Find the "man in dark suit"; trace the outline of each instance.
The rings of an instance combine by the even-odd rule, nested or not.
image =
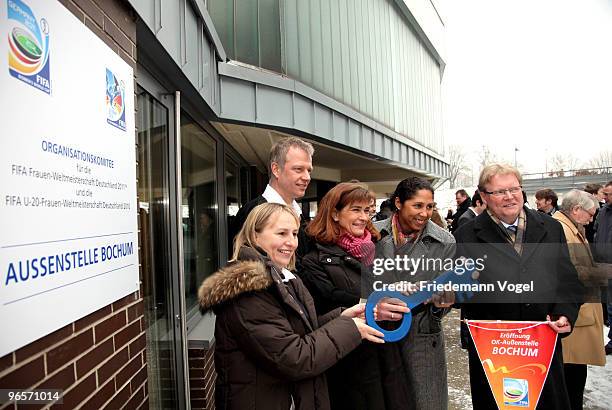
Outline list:
[[[466,212],[463,213],[459,219],[457,224],[457,228],[458,228],[469,220],[473,219],[480,214],[486,209],[486,203],[484,203],[478,190],[477,189],[471,199],[471,205]]]
[[[487,205],[487,210],[463,225],[455,233],[457,244],[457,255],[473,258],[485,258],[484,267],[478,280],[483,283],[496,283],[503,280],[512,283],[533,283],[533,292],[519,294],[498,291],[491,294],[478,294],[471,302],[462,306],[466,319],[481,320],[548,321],[550,327],[562,337],[570,333],[578,314],[580,296],[583,289],[571,260],[561,225],[549,216],[524,207],[521,186],[522,178],[517,169],[508,165],[492,164],[482,169],[478,188]],[[569,401],[564,379],[561,344],[558,340],[547,378],[537,407],[544,409],[569,409]],[[473,408],[477,410],[497,408],[481,363],[471,338],[468,345],[470,378]]]
[[[612,181],[608,181],[603,188],[603,193],[606,203],[600,210],[596,220],[595,227],[594,243],[595,255],[597,261],[607,263],[612,263]],[[608,281],[607,296],[607,308],[609,329],[608,336],[610,339],[605,346],[606,355],[612,354],[612,279]]]
[[[455,195],[457,206],[457,211],[453,216],[453,220],[450,227],[450,232],[454,232],[458,227],[459,222],[459,218],[470,208],[471,199],[467,193],[464,189],[459,189],[461,190],[456,191]]]
[[[236,215],[232,234],[235,235],[239,232],[251,210],[257,206],[266,202],[284,204],[292,207],[302,222],[298,236],[298,247],[296,254],[298,261],[306,253],[308,241],[303,228],[304,223],[301,207],[295,200],[303,197],[311,179],[310,175],[312,171],[312,157],[315,151],[311,144],[297,137],[289,137],[277,141],[271,148],[268,166],[269,182],[262,194],[243,205]]]

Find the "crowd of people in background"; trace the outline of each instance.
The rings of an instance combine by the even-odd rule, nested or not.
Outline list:
[[[404,178],[376,213],[376,195],[358,181],[339,183],[323,196],[314,219],[307,223],[296,200],[303,196],[310,181],[314,151],[312,145],[298,138],[286,138],[273,145],[269,163],[269,183],[262,195],[241,207],[236,219],[233,257],[230,264],[205,280],[199,289],[201,311],[214,310],[217,316],[215,333],[216,403],[218,409],[446,409],[448,405],[447,371],[442,320],[456,305],[453,292],[442,293],[411,311],[412,325],[406,338],[394,343],[384,343],[383,335],[364,321],[364,276],[376,258],[451,258],[475,256],[475,245],[503,247],[504,252],[493,253],[479,277],[485,281],[497,278],[516,278],[519,267],[537,282],[541,276],[574,290],[577,295],[588,294],[588,303],[565,301],[543,301],[526,305],[515,303],[471,303],[460,306],[462,318],[473,319],[546,321],[560,335],[538,407],[549,409],[581,409],[588,365],[605,365],[605,354],[612,354],[612,344],[603,346],[603,326],[611,315],[605,315],[600,299],[610,288],[608,280],[612,264],[612,181],[603,186],[592,185],[564,194],[560,206],[557,194],[548,188],[535,193],[537,211],[527,205],[520,172],[510,165],[492,164],[481,170],[478,187],[471,197],[463,188],[454,193],[458,209],[442,218],[436,207],[434,188],[428,180],[417,177]],[[472,340],[464,333],[461,344],[467,349],[473,408],[477,409],[497,408]],[[393,329],[409,310],[402,301],[386,298],[375,307],[375,316],[385,329]],[[393,281],[419,282],[433,280],[443,272],[429,269],[410,275],[390,271]]]

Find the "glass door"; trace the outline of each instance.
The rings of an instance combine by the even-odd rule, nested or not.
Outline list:
[[[183,247],[183,257],[185,304],[188,312],[199,316],[197,296],[198,289],[203,280],[216,271],[218,267],[218,232],[217,228],[218,214],[217,191],[217,149],[216,140],[211,136],[195,121],[186,113],[182,111],[180,120],[181,144],[181,191],[182,203],[181,216]]]
[[[161,409],[187,408],[188,399],[186,395],[188,380],[185,375],[187,363],[184,330],[184,300],[181,296],[182,283],[177,278],[180,270],[178,231],[178,205],[176,190],[176,145],[177,119],[175,115],[176,100],[173,94],[164,93],[140,71],[137,92],[138,186],[140,241],[140,257],[147,343],[147,370],[150,408]]]

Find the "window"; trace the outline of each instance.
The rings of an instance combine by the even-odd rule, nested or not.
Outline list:
[[[217,232],[218,206],[216,196],[216,142],[209,134],[186,114],[182,112],[181,119],[181,143],[182,223],[184,258],[185,290],[185,299],[187,312],[197,304],[197,291],[203,280],[218,269],[218,243]]]
[[[246,180],[239,164],[227,155],[225,155],[225,173],[227,205],[227,221],[228,243],[228,255],[231,259],[233,252],[233,241],[235,234],[235,217],[238,211],[243,204],[243,192],[246,184]]]

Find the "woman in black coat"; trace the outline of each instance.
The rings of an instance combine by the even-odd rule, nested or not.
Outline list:
[[[362,284],[361,275],[363,269],[371,264],[374,256],[375,246],[371,239],[380,237],[369,218],[370,205],[374,200],[374,195],[359,184],[349,183],[341,183],[328,192],[321,201],[317,215],[308,227],[307,232],[317,244],[302,260],[302,269],[299,274],[313,296],[317,311],[322,314],[344,306],[352,306],[360,301]],[[335,409],[396,409],[405,408],[406,393],[402,380],[399,356],[393,360],[392,354],[397,350],[371,344],[366,342],[332,367],[327,373],[331,407]],[[408,308],[400,305],[385,304],[393,313],[393,320],[399,320]]]

